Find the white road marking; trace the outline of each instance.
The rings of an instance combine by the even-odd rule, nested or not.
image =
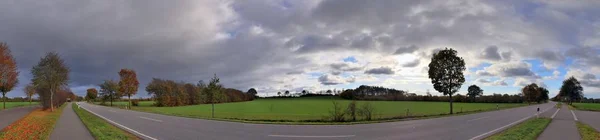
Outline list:
[[[487,117],[476,118],[476,119],[467,120],[467,122],[479,120],[487,118],[489,118],[489,116],[485,116]]]
[[[161,120],[159,120],[146,117],[140,116],[139,117],[139,118],[145,119],[158,122],[164,122]]]
[[[131,132],[147,138],[151,140],[157,140],[157,139],[144,134],[132,129],[120,124],[113,121],[104,117],[89,110],[84,107],[81,107],[85,110],[107,121],[108,121],[108,122],[118,126]]]
[[[552,120],[557,114],[560,110],[560,107],[551,117]]]
[[[579,121],[578,120],[574,112],[571,110],[571,112],[573,116],[575,121]]]
[[[534,113],[536,114],[531,115],[516,121],[509,124],[493,130],[482,134],[474,137],[469,140],[473,140],[481,138],[486,135],[491,134],[497,131],[501,130],[505,128],[519,123],[532,117],[536,115],[538,113]],[[546,111],[551,108],[547,108],[541,112],[539,113],[542,113]]]
[[[343,135],[327,136],[309,136],[293,135],[267,135],[270,137],[277,137],[294,138],[342,138],[355,137],[355,135]]]

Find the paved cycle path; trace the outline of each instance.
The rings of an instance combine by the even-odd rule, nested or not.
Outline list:
[[[91,135],[86,126],[85,126],[77,115],[72,108],[72,103],[67,103],[67,105],[64,109],[59,120],[58,121],[55,127],[53,132],[50,137],[51,140],[94,140],[93,136]]]
[[[538,138],[540,140],[576,140],[581,139],[581,137],[576,126],[574,113],[566,106],[568,105],[562,105],[561,109],[554,115],[553,114],[554,117],[551,122]]]

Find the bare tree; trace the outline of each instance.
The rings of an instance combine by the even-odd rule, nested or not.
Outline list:
[[[337,122],[343,122],[345,120],[344,115],[345,117],[345,112],[344,112],[341,104],[335,101],[332,101],[333,108],[334,109],[329,111],[330,117],[331,120]]]
[[[375,109],[371,104],[370,102],[365,102],[361,107],[358,112],[361,116],[362,116],[367,120],[372,120],[372,117],[374,113]]]

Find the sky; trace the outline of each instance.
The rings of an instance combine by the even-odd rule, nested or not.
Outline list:
[[[193,83],[202,80],[207,81],[216,73],[224,86],[244,91],[255,87],[261,96],[272,95],[279,91],[323,90],[356,88],[361,85],[382,86],[422,94],[429,91],[435,95],[441,95],[433,89],[427,74],[427,67],[433,53],[443,48],[454,48],[467,64],[466,80],[458,94],[465,94],[468,86],[473,84],[480,85],[486,95],[495,93],[517,94],[524,85],[536,83],[549,89],[551,97],[555,96],[566,77],[574,76],[581,82],[586,97],[600,98],[600,13],[600,1],[594,0],[565,1],[561,0],[505,0],[501,1],[483,0],[343,0],[189,0],[167,1],[159,0],[137,1],[107,0],[100,1],[68,0],[39,1],[35,0],[2,0],[0,6],[0,40],[7,43],[18,63],[20,84],[6,95],[10,97],[24,96],[22,88],[31,80],[30,70],[46,52],[58,52],[71,69],[69,86],[77,95],[85,95],[85,89],[94,88],[104,80],[118,80],[118,71],[123,68],[135,69],[141,83],[137,97],[148,97],[145,87],[153,77]]]

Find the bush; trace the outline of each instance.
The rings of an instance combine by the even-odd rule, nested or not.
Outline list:
[[[139,106],[139,101],[137,100],[133,100],[131,101],[132,105],[133,106]]]
[[[334,109],[329,112],[330,116],[329,116],[332,121],[337,122],[344,122],[345,120],[344,115],[345,117],[345,113],[342,108],[342,107],[338,102],[334,101],[332,102],[333,108]]]

